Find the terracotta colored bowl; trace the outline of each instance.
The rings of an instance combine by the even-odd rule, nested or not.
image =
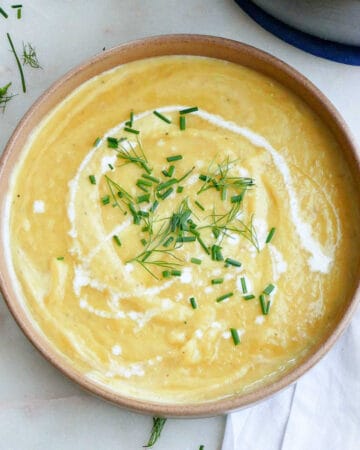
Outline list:
[[[333,132],[342,149],[355,178],[360,185],[360,165],[354,143],[343,121],[331,103],[305,78],[283,62],[257,49],[235,41],[210,36],[192,35],[171,35],[148,38],[125,44],[98,55],[68,73],[52,86],[41,96],[24,116],[10,139],[0,162],[0,231],[4,226],[4,204],[13,168],[29,135],[45,115],[77,87],[90,78],[102,72],[124,63],[145,58],[164,55],[198,55],[223,59],[252,68],[276,80],[297,94],[317,113]],[[175,416],[190,417],[216,415],[240,408],[262,400],[291,384],[313,366],[333,345],[350,320],[360,296],[360,288],[353,287],[352,297],[347,299],[339,316],[337,324],[300,364],[270,384],[249,393],[237,395],[214,401],[194,404],[161,404],[134,399],[111,391],[86,378],[57,353],[31,322],[25,312],[12,284],[4,253],[0,252],[0,278],[1,290],[10,310],[23,332],[47,360],[88,391],[116,404],[138,412],[168,417]],[[1,232],[2,248],[4,248],[3,233]]]

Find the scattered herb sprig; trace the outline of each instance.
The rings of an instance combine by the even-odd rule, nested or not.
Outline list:
[[[160,436],[167,419],[158,417],[153,417],[153,424],[151,432],[150,437],[146,445],[144,445],[144,448],[149,448],[153,447],[155,443],[156,443]]]
[[[12,52],[14,55],[18,68],[20,75],[22,85],[22,89],[25,94],[26,92],[26,85],[25,78],[21,63],[16,51],[16,50],[11,37],[9,33],[7,33],[7,36]]]
[[[32,68],[36,69],[40,69],[42,68],[39,62],[35,47],[32,46],[32,44],[28,43],[27,44],[23,43],[23,48],[22,57],[23,65],[28,65]]]
[[[0,88],[0,109],[4,112],[8,103],[14,96],[14,94],[9,94],[8,91],[12,83],[11,82]]]

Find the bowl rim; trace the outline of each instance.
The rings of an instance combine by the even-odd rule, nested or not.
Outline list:
[[[74,88],[73,80],[90,70],[101,73],[120,64],[131,60],[174,54],[183,55],[208,56],[228,60],[230,54],[246,60],[248,64],[240,63],[276,80],[290,89],[318,113],[335,135],[356,178],[360,177],[360,161],[355,142],[346,124],[332,104],[317,87],[295,69],[272,55],[247,44],[226,38],[199,34],[171,34],[142,38],[122,44],[96,55],[73,68],[58,79],[35,101],[22,118],[12,134],[0,159],[0,211],[3,211],[8,190],[7,185],[14,169],[9,160],[13,152],[19,157],[22,146],[16,144],[21,137],[26,140],[34,128],[54,105],[41,114],[41,108],[48,103],[65,88],[67,96]],[[360,285],[354,286],[352,295],[341,312],[339,320],[332,330],[312,350],[299,364],[274,381],[253,391],[204,402],[192,403],[159,403],[126,396],[115,392],[86,377],[72,366],[52,345],[31,321],[14,291],[4,252],[0,252],[0,290],[7,305],[17,324],[32,344],[45,358],[65,375],[87,391],[115,404],[132,411],[164,417],[204,417],[222,414],[249,406],[265,399],[293,383],[323,357],[335,343],[348,324],[360,299]],[[4,214],[0,213],[0,237],[3,245],[3,230]],[[135,53],[148,53],[148,56],[131,59],[130,55]],[[110,62],[110,67],[95,71],[102,65]],[[199,54],[199,48],[203,48],[203,54]],[[174,48],[174,52],[169,54],[170,48]],[[124,54],[130,59],[124,61]],[[40,114],[40,119],[36,118],[36,114]],[[31,126],[34,116],[36,121]],[[30,131],[26,128],[30,123]]]

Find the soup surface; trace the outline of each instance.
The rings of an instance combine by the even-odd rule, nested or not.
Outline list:
[[[359,255],[359,207],[356,201],[356,187],[332,133],[301,99],[276,82],[248,68],[219,60],[197,57],[169,56],[128,63],[95,77],[78,88],[44,119],[29,141],[14,174],[8,206],[8,238],[14,275],[30,316],[54,347],[78,370],[99,384],[128,396],[164,402],[194,402],[210,400],[253,389],[276,378],[299,362],[331,330],[354,285]]]

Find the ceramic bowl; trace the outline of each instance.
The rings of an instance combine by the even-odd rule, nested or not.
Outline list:
[[[198,55],[223,59],[249,67],[278,81],[302,98],[322,119],[333,132],[342,149],[355,178],[360,182],[360,167],[355,145],[343,121],[333,106],[313,84],[299,73],[283,62],[268,54],[242,43],[217,37],[194,35],[170,35],[142,39],[116,47],[90,59],[65,75],[48,89],[34,104],[22,119],[8,142],[0,163],[0,231],[4,226],[4,207],[10,179],[13,169],[30,134],[46,114],[82,83],[102,72],[124,63],[145,58],[166,55]],[[272,383],[245,394],[230,396],[219,400],[193,404],[162,404],[130,398],[105,388],[87,378],[58,354],[29,318],[25,311],[12,283],[4,252],[0,252],[0,280],[1,290],[10,310],[21,329],[43,356],[63,373],[88,391],[118,405],[134,411],[166,417],[195,417],[217,415],[244,407],[264,399],[294,382],[320,360],[333,345],[347,325],[354,311],[360,295],[359,288],[354,287],[352,295],[346,302],[335,326],[301,363]],[[4,234],[1,230],[1,247],[5,248]]]

